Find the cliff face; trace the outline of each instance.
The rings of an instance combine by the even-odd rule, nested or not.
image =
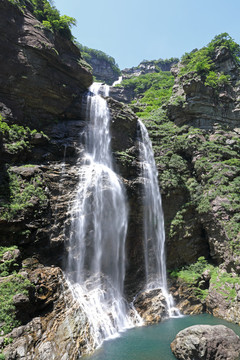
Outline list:
[[[183,312],[193,313],[205,310],[231,321],[239,322],[238,310],[239,306],[239,230],[239,174],[240,146],[239,115],[239,65],[227,46],[213,48],[211,63],[212,71],[209,76],[215,81],[209,81],[208,75],[195,71],[185,71],[183,62],[177,64],[171,69],[175,79],[171,98],[159,109],[144,114],[144,121],[152,141],[159,174],[159,181],[162,197],[164,212],[166,236],[167,268],[180,278],[178,285],[172,289]],[[127,103],[133,99],[133,95],[128,95],[123,83],[121,88],[111,89],[112,96]],[[180,273],[181,269],[192,279],[189,284],[180,279],[185,273]],[[207,259],[203,267],[198,261],[199,257]],[[146,95],[145,107],[152,107],[152,97],[148,104]],[[198,273],[198,277],[191,277],[193,272]],[[156,99],[160,95],[153,89]],[[145,96],[143,92],[134,96]],[[201,53],[199,53],[197,60],[201,59]],[[141,210],[136,216],[141,217]]]
[[[0,297],[3,311],[0,316],[1,329],[0,334],[0,349],[8,359],[16,358],[41,359],[53,358],[57,359],[64,358],[75,359],[94,348],[90,327],[85,314],[75,302],[62,272],[64,268],[71,222],[69,209],[75,197],[79,180],[81,157],[85,148],[81,137],[85,130],[86,122],[84,113],[86,109],[84,93],[92,81],[92,76],[81,57],[79,50],[70,42],[44,28],[28,9],[23,11],[6,0],[0,3],[1,36],[0,43],[2,50],[0,77],[0,223]],[[129,298],[139,290],[144,279],[143,258],[141,235],[141,218],[137,215],[142,203],[141,198],[142,180],[139,176],[141,164],[136,161],[138,149],[137,142],[137,118],[134,113],[118,102],[108,99],[111,116],[112,145],[115,159],[116,171],[121,174],[130,202],[130,222],[127,240],[127,254],[129,262],[126,279],[126,292]],[[12,60],[6,63],[5,56]],[[9,305],[12,309],[9,316]]]
[[[3,305],[3,315],[1,319],[0,347],[9,359],[27,358],[32,359],[64,358],[75,359],[93,347],[90,328],[85,315],[76,304],[61,270],[64,266],[71,222],[69,210],[76,193],[84,144],[80,139],[85,130],[86,121],[83,114],[86,107],[83,94],[92,81],[92,76],[78,49],[70,42],[43,28],[27,8],[24,12],[6,0],[0,0],[0,43],[2,50],[0,57],[0,236],[0,295]],[[166,109],[160,109],[145,121],[152,140],[159,172],[165,218],[168,267],[173,268],[194,263],[200,255],[206,257],[235,280],[223,291],[206,277],[204,285],[209,292],[208,298],[199,308],[206,308],[214,314],[237,321],[239,294],[238,280],[239,276],[239,160],[240,146],[238,122],[238,71],[229,54],[219,53],[217,57],[219,70],[227,72],[231,77],[231,82],[219,92],[205,85],[201,78],[186,75],[180,82],[177,70],[173,70],[176,78],[172,99]],[[140,175],[142,165],[138,159],[138,132],[137,117],[127,106],[109,98],[108,103],[111,115],[112,146],[116,170],[124,182],[129,203],[129,224],[126,246],[128,264],[126,271],[125,293],[129,299],[140,290],[144,281],[142,227],[143,180]],[[178,285],[175,295],[179,297],[185,296]],[[234,299],[229,302],[228,294],[234,289]]]
[[[138,66],[130,68],[127,68],[123,70],[122,71],[123,78],[130,78],[136,76],[152,73],[155,73],[161,71],[170,71],[171,67],[178,62],[178,58],[171,58],[173,59],[165,60],[161,60],[163,59],[149,61],[145,60],[141,62]]]
[[[44,28],[40,22],[26,8],[23,16],[22,10],[15,5],[6,0],[0,1],[0,28],[1,32],[0,39],[1,50],[0,63],[1,67],[0,88],[1,103],[0,104],[0,110],[3,116],[8,120],[29,125],[30,121],[33,127],[37,127],[41,123],[47,120],[57,119],[62,117],[67,118],[73,118],[79,115],[81,108],[81,95],[90,85],[93,80],[86,63],[82,66],[83,61],[79,50],[73,43],[50,31]]]
[[[88,327],[85,315],[78,310],[66,283],[62,271],[64,255],[64,235],[68,230],[69,220],[66,214],[78,180],[78,169],[76,159],[81,149],[79,135],[86,124],[81,118],[82,110],[82,96],[92,82],[92,75],[87,64],[83,60],[79,50],[73,43],[57,34],[45,29],[28,8],[22,9],[6,0],[0,0],[0,44],[1,48],[0,63],[0,251],[0,300],[1,304],[0,355],[3,349],[7,359],[20,358],[38,359],[70,357],[70,352],[76,358],[80,345],[85,352],[80,333]],[[69,346],[69,328],[79,338]],[[55,342],[51,334],[57,333],[60,341]],[[79,325],[75,323],[76,318]]]
[[[239,69],[235,60],[226,47],[215,51],[214,64],[216,71],[226,76],[228,80],[223,84],[210,86],[206,82],[206,77],[200,76],[195,72],[191,72],[181,75],[182,63],[172,69],[175,79],[172,97],[162,110],[145,120],[152,140],[159,172],[159,181],[162,194],[165,219],[167,255],[167,266],[171,269],[179,269],[177,273],[179,277],[178,290],[174,293],[178,299],[186,299],[180,303],[181,310],[191,313],[205,309],[215,315],[239,323],[238,311],[239,307],[239,276],[240,272],[239,263],[239,196],[238,185],[240,180],[239,175],[240,134],[239,127]],[[198,261],[198,257],[205,257],[209,263],[201,267]],[[193,276],[194,271],[198,272],[198,278]]]
[[[101,81],[104,82],[109,85],[112,85],[114,81],[118,80],[119,76],[121,75],[121,71],[116,63],[114,58],[99,50],[89,48],[80,44],[78,45],[82,53],[83,58],[90,64],[92,68],[93,74],[97,81]]]
[[[175,83],[173,90],[172,100],[168,106],[168,115],[170,119],[180,126],[185,124],[208,130],[213,128],[216,123],[234,128],[239,126],[240,110],[239,101],[240,97],[239,74],[238,65],[227,48],[219,49],[215,53],[214,63],[216,64],[216,71],[230,77],[231,81],[220,89],[218,91],[214,88],[210,86],[206,86],[203,80],[200,76],[191,72],[181,76],[180,75],[182,64],[180,63],[172,68],[172,72],[175,77]]]

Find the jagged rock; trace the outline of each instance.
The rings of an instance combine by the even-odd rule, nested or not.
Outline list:
[[[81,66],[78,62],[81,58],[80,51],[71,41],[64,39],[60,36],[44,28],[41,24],[26,7],[23,13],[17,6],[6,0],[0,1],[0,42],[1,49],[0,64],[1,69],[0,80],[0,110],[6,119],[16,122],[27,123],[31,122],[32,126],[42,129],[39,125],[46,119],[52,119],[58,117],[62,117],[63,112],[65,118],[71,118],[79,114],[81,109],[81,103],[79,99],[82,93],[88,88],[92,81],[92,76],[87,69]],[[11,61],[6,61],[6,59],[11,59]]]
[[[145,74],[159,72],[159,70],[164,71],[170,71],[171,67],[178,62],[177,58],[173,59],[163,61],[162,59],[149,61],[145,60],[140,63],[137,67],[127,68],[123,70],[122,71],[123,78],[130,78],[134,76],[144,75]]]
[[[135,98],[135,94],[133,90],[119,86],[115,87],[110,87],[109,94],[109,96],[118,101],[128,104]]]
[[[112,66],[110,62],[103,58],[96,56],[92,53],[91,53],[90,57],[87,58],[87,61],[91,66],[93,70],[93,74],[96,78],[97,79],[107,83],[107,84],[111,85],[114,81],[118,80],[119,74],[119,72]]]
[[[163,318],[167,316],[167,307],[166,300],[161,290],[160,289],[156,289],[154,290],[148,290],[141,293],[136,297],[133,304],[134,304],[135,308],[140,315],[144,321],[146,325],[160,322]]]
[[[6,251],[3,255],[2,260],[3,262],[6,261],[14,260],[15,262],[19,262],[21,258],[21,253],[19,249],[12,249],[14,250]]]
[[[205,303],[200,300],[196,295],[194,291],[189,285],[185,283],[181,280],[177,280],[177,281],[171,284],[170,291],[173,295],[177,308],[179,309],[182,314],[189,315],[193,315],[203,313],[205,310]]]
[[[178,125],[188,124],[189,125],[204,129],[212,129],[216,123],[218,123],[233,128],[238,126],[240,115],[240,111],[238,99],[240,90],[239,87],[234,85],[236,79],[239,75],[239,71],[237,65],[232,56],[226,48],[216,49],[215,62],[217,70],[231,76],[232,82],[232,86],[228,86],[221,92],[218,95],[212,87],[204,85],[199,76],[194,75],[191,72],[183,76],[179,77],[179,72],[181,69],[181,63],[172,68],[172,72],[175,77],[175,84],[173,88],[173,95],[167,107],[168,117]]]
[[[214,284],[211,284],[210,286],[208,295],[206,299],[206,307],[207,311],[217,317],[222,318],[228,321],[236,323],[240,323],[240,304],[238,298],[238,294],[235,299],[232,299],[229,301],[227,292],[223,290],[224,291],[219,292],[214,288]],[[229,286],[229,293],[231,289]]]
[[[172,353],[180,360],[211,360],[213,359],[218,360],[222,359],[231,360],[237,360],[240,355],[240,338],[230,329],[225,326],[221,325],[209,326],[211,325],[194,325],[179,332],[174,340],[171,344]]]
[[[41,301],[42,307],[46,310],[38,315],[35,311],[35,317],[25,325],[16,328],[5,337],[12,339],[12,343],[4,347],[3,353],[6,360],[21,359],[25,359],[32,360],[37,359],[42,360],[53,359],[78,359],[88,351],[93,350],[95,346],[91,334],[85,313],[81,309],[78,303],[73,299],[72,294],[64,278],[61,270],[55,267],[47,268],[41,267],[29,273],[29,277],[33,283],[35,283],[37,301]],[[23,307],[25,302],[26,307],[25,312],[29,309],[29,303],[19,295],[15,299]],[[0,344],[7,343],[4,336],[0,340]],[[39,290],[44,288],[49,290],[47,292]],[[39,307],[35,308],[39,311]]]

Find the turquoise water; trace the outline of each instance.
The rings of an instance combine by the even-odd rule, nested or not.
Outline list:
[[[125,332],[121,333],[120,337],[110,340],[104,342],[101,348],[97,350],[92,356],[84,357],[84,360],[172,360],[177,359],[173,355],[170,348],[170,344],[173,340],[178,332],[186,327],[198,324],[206,324],[213,325],[222,324],[227,326],[235,331],[240,337],[240,328],[239,326],[217,318],[207,314],[202,314],[200,315],[190,316],[174,319],[169,319],[159,324],[145,327],[131,329]]]

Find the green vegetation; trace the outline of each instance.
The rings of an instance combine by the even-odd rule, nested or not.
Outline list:
[[[231,302],[236,300],[237,293],[236,291],[235,284],[239,284],[239,277],[235,276],[231,273],[221,270],[220,268],[208,263],[204,257],[199,257],[197,262],[184,267],[180,269],[173,270],[170,274],[173,277],[185,282],[198,298],[202,300],[205,300],[209,292],[209,286],[224,297],[226,301],[230,301]],[[201,275],[207,270],[208,271],[210,280],[209,284],[205,290],[204,286],[204,280]]]
[[[76,25],[76,20],[73,18],[65,15],[61,16],[59,11],[47,0],[7,0],[10,2],[18,6],[22,10],[27,7],[36,17],[43,25],[46,28],[54,32],[58,33],[62,36],[70,40],[74,40],[70,30],[71,26]]]
[[[0,310],[0,316],[1,330],[6,334],[10,332],[13,328],[19,326],[20,324],[19,320],[16,319],[16,309],[14,305],[13,300],[14,295],[21,293],[21,294],[28,295],[29,289],[33,286],[29,281],[19,274],[15,274],[1,279],[0,286],[0,301],[1,305]]]
[[[3,140],[4,145],[7,151],[12,154],[15,154],[23,150],[30,150],[31,148],[31,139],[38,133],[36,129],[32,130],[28,127],[21,126],[16,124],[10,125],[7,124],[4,120],[2,115],[0,113],[0,134],[2,134]],[[47,138],[47,136],[41,132],[42,135]]]
[[[0,277],[2,277],[10,275],[11,272],[18,269],[19,268],[19,264],[15,263],[14,255],[12,259],[3,261],[3,255],[7,252],[13,253],[16,248],[17,250],[17,246],[5,247],[0,246]]]
[[[183,76],[190,72],[197,73],[195,74],[199,75],[206,85],[216,88],[222,87],[229,84],[230,76],[226,74],[217,72],[216,65],[214,61],[216,54],[217,50],[227,49],[230,53],[235,61],[239,66],[240,62],[240,47],[227,33],[223,33],[218,35],[205,47],[199,50],[196,49],[189,53],[185,53],[181,59],[181,63],[182,67],[179,73],[179,76]]]
[[[188,209],[195,209],[196,213],[201,216],[208,214],[214,204],[218,206],[218,214],[219,220],[226,232],[229,239],[229,245],[236,254],[240,253],[239,237],[240,231],[240,224],[239,220],[240,204],[240,139],[236,138],[234,133],[220,128],[215,135],[210,135],[203,130],[198,129],[186,126],[179,127],[166,119],[163,110],[159,111],[153,113],[144,121],[148,129],[153,145],[156,160],[159,171],[159,180],[162,193],[168,195],[173,191],[180,189],[185,194],[186,202],[176,215],[171,224],[169,224],[170,237],[176,235],[182,229],[187,228],[184,216]]]
[[[83,59],[93,67],[93,60],[96,59],[100,60],[101,61],[106,61],[110,66],[113,71],[116,75],[116,77],[121,75],[121,72],[117,64],[116,63],[114,58],[108,55],[102,51],[94,49],[89,48],[86,46],[81,45],[83,44],[76,43],[76,44],[79,48],[81,52]],[[96,79],[99,80],[103,81],[103,79]]]
[[[124,79],[121,84],[116,86],[123,87],[130,90],[134,92],[135,99],[132,103],[138,105],[141,111],[137,112],[137,115],[143,118],[148,116],[150,112],[160,107],[168,101],[171,96],[172,92],[172,88],[174,83],[174,78],[170,72],[165,72],[161,71],[157,73],[152,73],[135,77],[131,77],[130,79]]]
[[[0,185],[0,199],[1,197],[0,217],[1,219],[10,220],[12,219],[23,210],[35,207],[37,205],[39,208],[39,212],[46,204],[47,198],[44,189],[44,185],[41,176],[38,174],[33,175],[29,181],[21,177],[21,175],[14,173],[10,167],[7,171],[8,181]]]
[[[185,202],[177,209],[174,218],[166,224],[167,234],[172,239],[178,236],[190,237],[188,222],[189,214],[194,214],[199,221],[208,216],[214,216],[217,207],[218,223],[224,234],[229,247],[228,251],[240,255],[240,175],[240,139],[236,133],[220,126],[215,128],[213,133],[186,125],[178,126],[168,119],[166,110],[169,98],[172,92],[173,78],[169,72],[159,72],[126,79],[119,85],[132,91],[135,97],[133,104],[138,116],[142,118],[148,130],[152,143],[159,174],[159,181],[162,194],[167,197],[175,193],[184,195]],[[197,76],[206,84],[216,89],[227,84],[231,84],[231,80],[228,74],[217,73],[214,58],[218,48],[228,48],[236,62],[239,63],[239,46],[225,33],[215,37],[206,48],[183,55],[181,75],[189,73],[187,78]],[[171,102],[184,108],[186,100],[183,96],[177,95]],[[123,155],[125,162],[130,161],[127,154]]]
[[[169,59],[161,59],[161,58],[157,60],[149,61],[144,59],[140,64],[140,65],[143,64],[154,64],[159,70],[160,71],[162,67],[169,66],[169,67],[174,63],[176,63],[180,60],[177,58],[173,58],[173,57]]]

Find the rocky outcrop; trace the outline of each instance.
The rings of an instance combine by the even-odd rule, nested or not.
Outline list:
[[[153,73],[161,71],[170,71],[172,66],[178,62],[178,58],[171,58],[173,59],[165,60],[161,60],[163,59],[149,61],[145,60],[141,62],[138,66],[130,68],[127,68],[123,70],[122,71],[123,78],[130,78],[134,76],[144,75],[149,73]]]
[[[35,262],[36,269],[33,271],[32,261],[25,261],[25,269],[22,275],[30,280],[34,287],[30,299],[27,295],[19,294],[15,295],[14,299],[16,307],[20,313],[19,316],[25,318],[26,324],[16,328],[6,336],[0,337],[0,348],[4,347],[3,353],[6,359],[27,359],[32,360],[36,358],[40,360],[55,359],[79,359],[81,355],[87,352],[94,347],[91,341],[90,330],[86,315],[81,309],[76,301],[73,297],[60,269],[56,267],[45,267]],[[33,319],[27,322],[29,315],[32,315]],[[11,339],[10,344],[6,346],[10,337]]]
[[[208,325],[194,325],[179,332],[174,340],[171,344],[171,348],[177,359],[186,360],[194,359],[197,360],[207,360],[216,359],[237,360],[240,355],[240,338],[230,329],[225,326],[221,325],[212,326]]]
[[[132,99],[133,101],[135,97],[134,89],[121,87],[122,86],[112,87],[114,86],[110,87],[109,95],[114,99],[120,102],[127,104],[131,103]]]
[[[125,291],[128,298],[132,301],[133,296],[142,289],[145,281],[144,255],[143,248],[143,186],[144,180],[141,176],[141,168],[142,164],[138,161],[138,155],[139,151],[138,146],[138,119],[134,113],[125,105],[110,98],[108,100],[111,117],[111,132],[112,140],[111,144],[115,161],[116,171],[121,176],[125,186],[129,209],[128,220],[128,229],[126,243],[126,252],[127,262],[125,284]]]
[[[136,310],[144,321],[144,324],[147,325],[151,324],[158,323],[165,317],[167,316],[167,307],[166,300],[162,292],[162,290],[158,289],[154,289],[156,290],[149,290],[142,292],[139,294],[137,296],[134,300],[133,304]]]
[[[236,323],[240,324],[240,286],[238,281],[236,284],[232,284],[228,283],[221,287],[219,292],[215,287],[214,283],[210,284],[209,292],[206,301],[206,307],[207,311],[215,316],[226,320],[230,322]],[[229,299],[229,293],[231,292],[236,293],[236,297],[233,299]]]
[[[91,57],[88,57],[87,60],[93,70],[93,75],[96,79],[106,83],[107,84],[111,85],[115,82],[114,81],[118,80],[120,73],[117,68],[116,68],[106,59],[96,56],[93,55],[95,54],[91,54]]]
[[[88,69],[85,65],[81,66],[81,55],[79,50],[71,41],[64,39],[60,36],[43,27],[41,23],[37,20],[27,8],[23,11],[8,0],[2,0],[0,3],[0,44],[1,48],[0,65],[1,69],[0,80],[0,112],[8,121],[17,122],[30,125],[34,128],[42,129],[44,122],[51,121],[61,118],[74,118],[78,117],[81,110],[81,95],[88,88],[92,82],[92,76]]]
[[[195,73],[190,72],[185,75],[180,76],[179,73],[182,67],[181,62],[172,68],[172,72],[175,77],[175,84],[173,88],[173,94],[167,109],[168,115],[170,119],[180,126],[185,124],[196,127],[208,130],[213,128],[216,123],[233,128],[239,126],[240,110],[239,104],[240,90],[239,84],[235,81],[239,76],[239,70],[235,60],[226,48],[218,49],[215,55],[215,60],[216,68],[219,73],[223,73],[230,76],[231,80],[231,84],[227,84],[219,90],[204,84],[200,76]]]

